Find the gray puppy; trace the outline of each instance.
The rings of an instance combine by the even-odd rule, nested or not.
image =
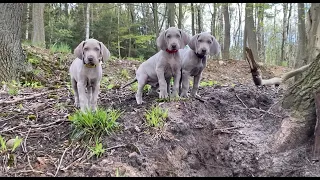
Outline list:
[[[101,63],[107,60],[110,56],[110,52],[103,43],[98,41],[94,39],[90,39],[81,42],[75,49],[74,53],[77,58],[73,61],[71,65],[69,70],[70,74],[72,87],[74,91],[75,99],[75,106],[80,108],[83,112],[89,108],[92,110],[96,110],[98,96],[100,88],[100,81],[102,77],[102,70]]]
[[[189,81],[189,77],[192,76],[194,77],[193,86],[191,93],[192,96],[197,97],[201,97],[196,93],[199,87],[200,81],[202,74],[202,72],[206,66],[206,55],[211,54],[209,55],[214,55],[220,53],[220,45],[210,33],[204,32],[203,33],[197,34],[193,36],[188,44],[188,46],[191,48],[180,50],[182,58],[182,76],[181,80],[182,86],[180,93],[181,93],[180,97],[188,97]]]
[[[144,86],[147,84],[151,85],[152,91],[156,91],[159,87],[160,91],[159,98],[168,98],[170,94],[170,79],[174,76],[174,84],[172,90],[172,97],[177,97],[178,95],[179,85],[181,77],[181,63],[180,54],[178,50],[184,48],[191,38],[186,33],[179,29],[174,27],[171,27],[161,33],[157,39],[157,46],[161,48],[161,50],[140,65],[136,72],[136,78],[131,82],[122,87],[123,88],[137,81],[138,81],[138,89],[136,94],[136,98],[137,104],[142,104],[142,95]]]

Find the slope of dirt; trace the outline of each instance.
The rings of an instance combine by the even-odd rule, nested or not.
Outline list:
[[[215,176],[309,176],[318,175],[320,165],[309,163],[310,142],[296,149],[279,153],[273,153],[268,149],[272,143],[272,134],[276,131],[286,114],[277,104],[283,93],[283,89],[276,90],[272,87],[264,88],[258,88],[253,85],[249,71],[245,61],[226,61],[222,63],[217,61],[209,61],[208,66],[204,74],[204,80],[215,80],[227,85],[216,85],[209,87],[200,87],[199,94],[203,97],[204,101],[191,98],[183,101],[157,103],[155,96],[144,95],[143,98],[146,103],[142,105],[136,105],[134,93],[130,88],[108,90],[104,88],[99,96],[99,106],[106,108],[117,108],[124,112],[119,121],[121,128],[113,134],[104,136],[102,142],[106,150],[101,158],[89,157],[90,151],[79,144],[69,144],[71,128],[67,116],[75,111],[73,104],[74,100],[70,90],[61,87],[58,92],[47,93],[43,95],[16,103],[4,104],[0,105],[0,134],[7,139],[17,136],[23,137],[24,141],[16,153],[16,161],[13,167],[7,168],[3,163],[0,172],[0,176]],[[111,61],[104,65],[105,72],[104,76],[116,80],[118,84],[123,84],[134,77],[134,71],[138,66],[140,62],[121,60]],[[169,110],[169,116],[163,129],[150,128],[145,125],[144,114],[154,103]],[[4,92],[0,93],[0,102],[41,92],[46,92],[49,88],[35,89],[25,88],[20,90],[19,95],[13,97]],[[267,69],[273,69],[276,75],[288,70],[280,67],[267,67],[265,72],[273,73]],[[122,78],[120,74],[122,69],[128,69],[130,78]]]

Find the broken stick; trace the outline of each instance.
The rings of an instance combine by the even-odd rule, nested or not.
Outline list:
[[[32,95],[33,96],[22,97],[24,98],[18,98],[10,101],[6,101],[0,100],[0,105],[5,104],[10,104],[19,102],[25,100],[33,99],[33,98],[41,96],[47,94],[55,92],[60,92],[58,91],[67,90],[65,89],[58,89],[56,90],[51,90],[44,92]]]
[[[248,61],[250,68],[253,80],[256,86],[265,85],[274,85],[278,86],[282,83],[290,78],[295,76],[305,71],[309,68],[310,64],[306,65],[294,70],[287,73],[286,73],[280,77],[276,77],[269,79],[262,79],[262,75],[258,65],[257,64],[254,59],[252,52],[250,48],[247,47],[245,48],[246,52],[246,60]]]

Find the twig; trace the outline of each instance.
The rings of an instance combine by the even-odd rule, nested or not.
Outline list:
[[[243,104],[243,106],[251,112],[253,113],[243,101],[236,93],[235,95],[239,101]]]
[[[248,110],[252,112],[252,110],[254,110],[266,113],[267,114],[272,115],[279,118],[282,118],[282,116],[277,115],[273,113],[260,109],[254,108],[242,108],[238,106],[234,106],[240,108],[240,109],[244,109]]]
[[[51,123],[40,125],[28,125],[30,126],[26,125],[21,125],[8,129],[0,131],[0,133],[6,132],[14,130],[18,128],[24,127],[37,128],[46,127],[47,125],[47,127],[51,125],[55,124],[59,122],[64,122],[69,120],[62,119],[64,120],[58,120]]]
[[[220,129],[215,129],[213,133],[215,134],[226,133],[230,134],[233,133],[228,130],[240,129],[238,128],[244,128],[242,127],[232,127],[228,128]]]
[[[27,149],[26,142],[30,132],[31,128],[29,128],[28,132],[24,141],[24,152],[27,153]]]
[[[87,149],[82,156],[76,160],[72,162],[72,163],[65,167],[66,168],[61,169],[62,171],[66,171],[68,169],[76,163],[80,161],[87,155],[88,151]]]
[[[55,178],[59,170],[64,156],[67,150],[71,147],[72,143],[64,150],[64,151],[60,159],[60,161],[54,176]]]
[[[58,92],[66,89],[58,89],[56,90],[51,90],[44,92],[36,94],[35,94],[31,96],[20,98],[14,100],[8,101],[0,101],[0,105],[4,104],[8,104],[15,103],[20,101],[32,99],[36,97],[41,96],[45,94],[56,92]]]
[[[123,145],[119,145],[107,148],[106,150],[108,151],[114,149],[121,147],[126,147],[128,145],[125,144],[121,144]]]
[[[195,96],[193,97],[201,102],[205,102],[207,101],[201,98],[202,97]]]

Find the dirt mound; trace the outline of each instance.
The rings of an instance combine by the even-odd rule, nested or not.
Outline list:
[[[0,176],[307,176],[318,175],[319,165],[310,163],[307,154],[310,150],[309,142],[299,148],[280,153],[272,153],[269,148],[272,143],[272,135],[277,130],[286,113],[276,105],[283,92],[282,88],[278,91],[271,87],[267,88],[258,88],[253,85],[246,61],[209,61],[208,67],[205,71],[204,80],[215,80],[227,85],[216,85],[204,87],[200,87],[199,94],[205,100],[192,99],[170,102],[157,103],[156,96],[143,95],[143,99],[146,103],[142,105],[137,105],[135,99],[135,93],[128,88],[122,89],[109,89],[103,88],[99,98],[99,106],[106,108],[118,108],[124,112],[119,120],[121,129],[110,135],[104,136],[102,142],[107,151],[99,158],[89,156],[91,151],[79,144],[70,144],[68,140],[72,131],[67,116],[75,111],[72,94],[69,89],[59,88],[57,92],[45,93],[43,95],[16,103],[0,104],[0,134],[7,139],[17,136],[23,137],[24,141],[15,154],[17,158],[13,167],[8,168],[3,164],[0,172]],[[105,65],[105,77],[113,79],[122,84],[134,77],[134,72],[140,62],[123,60],[109,62]],[[168,110],[168,117],[163,129],[146,127],[144,114],[154,103]],[[13,97],[5,93],[0,93],[0,100],[6,101],[42,92],[47,92],[49,88],[35,89],[25,88],[20,90],[19,94]],[[278,75],[287,70],[279,67],[266,67],[266,72],[273,68]],[[129,77],[124,78],[121,74],[122,69],[128,69]]]

